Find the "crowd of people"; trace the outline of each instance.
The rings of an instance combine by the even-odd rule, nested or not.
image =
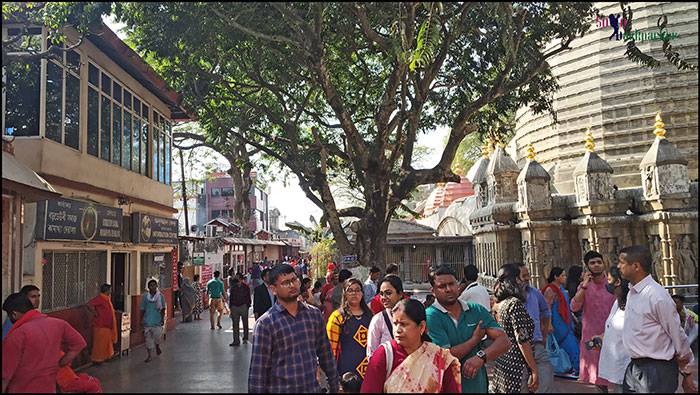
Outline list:
[[[373,266],[364,282],[345,269],[329,271],[326,284],[314,283],[288,265],[278,265],[264,272],[264,283],[254,291],[255,298],[265,298],[264,308],[256,308],[248,388],[251,393],[280,392],[346,392],[353,393],[424,392],[501,393],[554,392],[554,376],[576,378],[581,382],[596,385],[601,392],[675,392],[679,385],[687,392],[698,392],[688,370],[694,356],[690,345],[697,333],[697,314],[685,307],[682,295],[672,295],[652,278],[652,256],[644,246],[631,246],[620,250],[618,266],[607,267],[600,253],[593,251],[586,253],[579,272],[554,266],[547,275],[547,285],[541,289],[531,286],[529,268],[522,263],[503,264],[491,291],[479,283],[477,267],[465,266],[463,283],[458,283],[456,273],[448,266],[440,265],[430,273],[431,296],[423,303],[406,295],[396,265],[389,265],[383,278],[379,269]],[[487,362],[492,368],[487,375]]]
[[[597,386],[601,392],[675,392],[680,383],[685,392],[698,392],[688,369],[694,358],[690,345],[697,336],[697,306],[688,310],[683,295],[672,295],[652,278],[652,254],[642,245],[622,248],[617,266],[607,267],[600,253],[592,250],[585,254],[581,271],[552,267],[542,290],[532,286],[528,267],[521,262],[503,265],[491,290],[480,284],[476,266],[464,266],[464,280],[460,283],[454,270],[445,264],[432,269],[429,278],[432,292],[423,303],[404,292],[396,264],[388,265],[383,277],[380,268],[372,267],[364,281],[347,270],[330,265],[325,282],[308,278],[309,264],[304,260],[254,264],[247,276],[230,268],[224,280],[218,270],[207,284],[200,284],[199,276],[181,279],[179,302],[183,321],[200,320],[200,315],[208,306],[211,330],[222,329],[221,318],[228,311],[233,325],[233,347],[252,340],[248,388],[251,393],[283,392],[380,393],[396,392],[471,393],[553,392],[554,375],[568,377]],[[87,345],[86,339],[67,322],[39,313],[40,289],[31,284],[6,299],[2,307],[9,317],[3,324],[3,392],[102,392],[97,378],[71,370],[70,363]],[[98,364],[113,358],[118,326],[109,283],[101,285],[99,294],[85,305],[92,324],[90,359]],[[146,342],[147,363],[163,352],[160,347],[167,303],[153,278],[141,300],[139,326]],[[256,321],[249,340],[248,313],[251,306]]]
[[[10,294],[3,303],[2,308],[7,314],[7,320],[3,323],[2,352],[2,393],[56,393],[102,393],[102,387],[98,379],[85,373],[76,373],[71,366],[72,361],[89,345],[85,337],[66,321],[39,312],[41,292],[36,285],[25,285],[19,292]],[[116,313],[111,301],[112,285],[101,284],[98,295],[84,305],[92,328],[90,359],[94,364],[100,364],[115,357],[114,345],[117,341],[117,326]],[[143,333],[148,357],[145,362],[151,362],[154,351],[159,356],[162,352],[160,345],[165,320],[166,302],[164,296],[159,292],[157,280],[152,279],[147,282],[148,291],[142,297],[140,308],[140,326],[136,329]]]

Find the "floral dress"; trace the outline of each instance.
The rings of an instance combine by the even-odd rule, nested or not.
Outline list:
[[[499,309],[499,323],[506,333],[511,342],[511,346],[509,350],[495,361],[491,386],[491,392],[496,393],[519,393],[522,387],[523,375],[523,369],[528,366],[518,346],[520,344],[532,341],[534,333],[534,324],[532,319],[529,315],[523,302],[513,296],[501,302]]]
[[[202,294],[202,290],[199,282],[193,282],[193,286],[195,290],[195,298],[196,300],[193,312],[194,315],[199,315],[204,310],[203,305]]]

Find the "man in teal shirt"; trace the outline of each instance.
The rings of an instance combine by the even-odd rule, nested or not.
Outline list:
[[[160,341],[165,320],[166,304],[165,298],[158,290],[158,282],[154,279],[150,279],[147,284],[149,292],[143,295],[140,306],[141,314],[141,325],[143,330],[146,348],[148,354],[147,358],[144,362],[149,363],[152,359],[152,353],[155,348],[157,356],[161,354]]]
[[[214,278],[207,283],[207,292],[209,299],[209,306],[211,330],[214,330],[214,320],[215,312],[218,311],[218,315],[216,324],[219,329],[222,329],[221,320],[224,304],[223,298],[224,294],[224,285],[223,281],[219,279],[220,273],[219,271],[214,271]]]
[[[488,380],[485,365],[487,361],[493,361],[510,348],[510,341],[505,333],[486,309],[477,303],[458,301],[459,291],[459,285],[456,278],[456,273],[449,266],[441,265],[430,275],[430,281],[436,301],[426,310],[428,332],[434,344],[449,349],[453,356],[459,358],[462,365],[462,393],[488,393]],[[482,350],[481,342],[485,333],[493,342],[488,348]]]

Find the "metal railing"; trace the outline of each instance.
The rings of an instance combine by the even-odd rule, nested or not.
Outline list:
[[[401,262],[399,265],[399,275],[403,282],[422,283],[429,283],[429,273],[436,268],[434,264],[423,262]],[[455,271],[458,281],[461,281],[464,275],[464,262],[442,262],[441,264],[449,266]]]
[[[687,306],[691,306],[698,303],[698,284],[685,284],[681,285],[675,285],[663,286],[672,294],[679,294],[684,296],[685,300],[684,304]],[[694,289],[694,292],[690,291]]]

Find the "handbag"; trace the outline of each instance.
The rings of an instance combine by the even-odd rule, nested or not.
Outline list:
[[[547,337],[546,348],[549,353],[551,363],[555,374],[563,374],[568,372],[572,369],[572,365],[568,355],[565,350],[560,347],[553,334],[551,332]]]

